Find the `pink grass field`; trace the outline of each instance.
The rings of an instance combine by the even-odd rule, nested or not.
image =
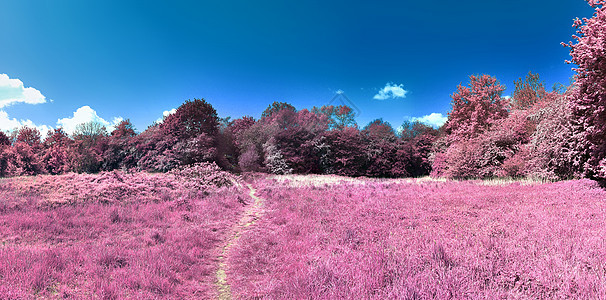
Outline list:
[[[0,299],[218,299],[217,275],[224,245],[230,244],[224,262],[231,296],[235,299],[502,299],[536,299],[555,298],[602,299],[606,294],[606,192],[593,181],[583,180],[539,184],[461,181],[354,179],[335,176],[283,176],[250,178],[262,201],[261,213],[251,225],[236,229],[252,200],[243,185],[233,186],[229,183],[241,180],[225,173],[194,168],[165,174],[107,172],[96,175],[75,175],[23,177],[0,180]]]
[[[502,299],[506,298],[529,299],[565,298],[588,299],[604,298],[606,294],[606,193],[590,180],[524,185],[518,183],[484,186],[480,182],[392,181],[372,180],[309,185],[298,182],[267,179],[257,182],[258,194],[266,199],[265,213],[255,225],[243,235],[228,255],[228,280],[235,298],[246,299],[264,298],[277,299]]]
[[[192,188],[192,181],[174,174],[160,174],[108,172],[95,175],[67,175],[26,177],[0,180],[0,299],[68,298],[75,299],[197,299],[213,298],[216,294],[215,287],[216,258],[229,229],[238,219],[243,207],[242,200],[248,194],[236,187]]]

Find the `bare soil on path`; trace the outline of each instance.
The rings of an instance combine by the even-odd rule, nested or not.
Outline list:
[[[249,190],[249,196],[254,200],[250,203],[245,203],[247,206],[242,216],[236,225],[232,228],[229,236],[224,245],[218,258],[218,269],[216,273],[216,284],[218,292],[218,299],[224,300],[227,299],[232,299],[231,290],[229,285],[227,282],[227,269],[226,258],[230,250],[240,237],[245,230],[256,222],[260,216],[262,211],[262,207],[264,200],[256,195],[256,189],[252,185],[247,183],[247,186]]]

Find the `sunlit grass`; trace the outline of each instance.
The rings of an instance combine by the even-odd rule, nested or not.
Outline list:
[[[257,183],[259,194],[266,199],[266,213],[260,221],[243,235],[231,251],[228,276],[232,291],[238,298],[393,299],[477,298],[482,299],[551,299],[555,298],[596,299],[606,294],[602,270],[606,268],[602,257],[606,256],[606,193],[590,180],[583,180],[547,183],[513,180],[489,181],[487,186],[480,181],[446,181],[427,178],[341,181],[318,177],[307,179],[312,182],[332,182],[337,184],[292,184],[291,180],[271,178]]]

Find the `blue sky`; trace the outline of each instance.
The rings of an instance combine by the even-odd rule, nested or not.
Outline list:
[[[450,109],[450,95],[459,83],[466,83],[470,74],[492,74],[508,87],[504,95],[512,93],[514,79],[525,76],[528,71],[538,72],[549,88],[556,82],[567,83],[574,72],[564,61],[569,58],[568,50],[559,44],[571,40],[573,17],[591,17],[592,9],[583,0],[397,1],[111,1],[46,1],[11,0],[0,2],[0,75],[0,117],[0,129],[21,124],[52,127],[65,126],[92,119],[101,120],[109,125],[120,118],[130,118],[140,132],[167,111],[176,108],[187,99],[204,98],[214,106],[221,117],[250,115],[257,118],[272,101],[286,101],[300,109],[327,104],[338,91],[343,91],[360,110],[359,126],[381,117],[397,128],[405,119],[441,114],[445,116]]]

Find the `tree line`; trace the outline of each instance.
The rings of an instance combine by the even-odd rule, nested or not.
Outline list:
[[[515,89],[511,97],[502,97],[505,87],[491,75],[470,75],[468,85],[460,84],[452,95],[452,107],[445,125],[438,129],[416,122],[406,122],[397,130],[379,118],[360,129],[356,123],[352,109],[346,106],[327,106],[299,110],[286,102],[273,102],[258,119],[247,116],[234,120],[219,118],[215,109],[203,99],[188,100],[174,112],[139,134],[128,120],[122,121],[110,134],[98,123],[82,123],[73,135],[68,135],[60,128],[52,130],[44,139],[37,129],[24,127],[9,134],[0,133],[0,176],[12,176],[74,172],[95,172],[119,169],[134,171],[166,172],[177,167],[202,162],[214,162],[223,169],[233,172],[264,172],[278,174],[334,174],[350,176],[401,177],[430,175],[452,178],[520,177],[527,176],[554,179],[587,177],[601,180],[606,179],[606,45],[603,38],[606,34],[606,0],[587,0],[596,11],[591,19],[575,20],[574,25],[578,29],[573,41],[563,45],[568,47],[577,73],[570,86],[555,86],[549,93],[537,74],[530,73],[514,82]]]
[[[177,167],[202,162],[214,162],[223,169],[234,172],[264,172],[278,174],[335,174],[351,176],[372,176],[389,177],[418,176],[429,174],[431,165],[428,159],[432,144],[438,135],[438,130],[418,122],[405,123],[400,132],[395,131],[390,124],[378,119],[359,130],[352,111],[348,106],[327,106],[299,110],[286,102],[273,102],[262,114],[258,120],[248,116],[233,120],[219,118],[215,109],[203,99],[187,100],[172,114],[138,134],[129,120],[124,120],[109,134],[101,124],[92,122],[79,125],[73,135],[68,135],[60,128],[50,131],[44,139],[36,128],[24,127],[9,134],[0,133],[0,176],[13,176],[75,172],[93,173],[118,169],[136,171],[166,172]]]

